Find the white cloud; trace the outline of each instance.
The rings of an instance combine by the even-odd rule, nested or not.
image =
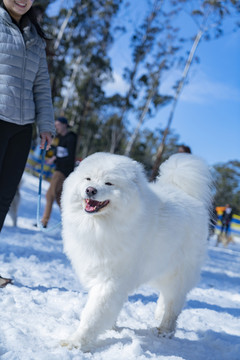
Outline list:
[[[186,86],[182,94],[182,100],[187,101],[200,103],[207,102],[211,102],[211,98],[214,101],[218,100],[219,101],[229,100],[238,101],[240,100],[240,90],[231,86],[231,85],[223,82],[211,80],[206,74],[199,72]]]
[[[230,100],[240,102],[240,89],[234,87],[227,83],[222,82],[213,80],[208,77],[207,74],[202,71],[198,71],[194,74],[190,74],[188,78],[188,82],[184,85],[182,92],[180,96],[180,101],[191,103],[202,104],[208,104],[212,102]],[[110,95],[116,92],[121,93],[119,94],[124,95],[128,89],[128,85],[123,78],[123,77],[116,72],[113,72],[113,81],[108,83],[104,88],[107,94]],[[162,94],[169,94],[174,95],[173,86],[177,80],[179,80],[181,76],[181,71],[174,70],[168,74],[163,83],[160,90]]]
[[[203,71],[199,71],[194,75],[190,75],[186,84],[183,88],[180,98],[181,101],[201,104],[206,103],[210,103],[213,101],[223,101],[225,100],[240,101],[240,90],[226,83],[210,79]],[[181,73],[177,71],[173,71],[164,83],[160,91],[164,94],[167,93],[174,94],[172,87],[175,81],[181,77]]]
[[[124,95],[128,89],[129,86],[125,81],[121,75],[120,75],[116,72],[114,72],[113,75],[113,81],[108,83],[104,88],[104,89],[108,95],[112,95],[112,94],[117,92],[122,95]]]

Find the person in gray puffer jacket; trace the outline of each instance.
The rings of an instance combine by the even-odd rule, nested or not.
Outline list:
[[[41,139],[41,147],[42,149],[47,141],[47,149],[49,149],[55,134],[54,115],[51,96],[51,92],[49,76],[47,65],[45,47],[45,41],[46,37],[37,21],[37,16],[32,5],[34,0],[4,0],[0,2],[0,232],[1,230],[7,213],[16,191],[24,170],[31,145],[32,135],[32,124],[36,122]]]

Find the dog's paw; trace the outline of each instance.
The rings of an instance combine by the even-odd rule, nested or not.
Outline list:
[[[174,331],[167,330],[163,328],[160,327],[156,329],[157,331],[157,335],[160,337],[167,338],[169,339],[173,338],[175,331],[173,330]]]
[[[95,348],[92,342],[87,342],[87,341],[75,336],[73,337],[71,337],[65,340],[61,340],[60,343],[60,344],[62,347],[66,347],[70,350],[77,349],[79,349],[84,352],[92,352],[94,349]]]
[[[67,339],[66,340],[62,340],[61,339],[60,344],[62,347],[66,347],[70,350],[72,350],[74,348],[78,348],[80,347],[76,345],[78,344],[73,343],[71,340]]]

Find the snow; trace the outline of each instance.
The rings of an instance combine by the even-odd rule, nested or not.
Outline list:
[[[158,337],[155,329],[158,324],[154,321],[154,310],[158,294],[148,286],[143,286],[134,293],[130,295],[119,316],[116,329],[108,331],[101,337],[99,345],[92,353],[84,353],[77,349],[70,350],[60,346],[60,341],[68,336],[77,328],[82,309],[88,296],[79,283],[63,251],[60,226],[44,233],[35,227],[37,202],[38,182],[37,178],[25,173],[21,188],[21,199],[17,229],[12,227],[10,218],[6,219],[5,225],[0,236],[0,274],[14,279],[14,285],[10,285],[0,290],[0,360],[66,360],[70,359],[119,360],[145,359],[174,360],[240,360],[240,242],[238,238],[226,248],[220,245],[216,248],[216,237],[212,237],[209,242],[208,255],[199,284],[188,295],[186,305],[180,316],[175,336],[171,339]],[[55,204],[49,226],[54,227],[60,220],[60,212]],[[43,181],[42,209],[45,202],[44,195],[49,184]]]

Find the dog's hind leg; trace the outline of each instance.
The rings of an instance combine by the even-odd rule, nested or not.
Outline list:
[[[193,283],[193,279],[189,279],[186,283],[186,278],[179,268],[170,274],[169,274],[163,278],[159,279],[157,286],[160,291],[160,295],[158,300],[156,309],[155,314],[156,319],[159,321],[159,325],[158,330],[159,334],[166,335],[170,336],[174,334],[178,317],[181,312],[185,302],[187,292],[192,288]]]

